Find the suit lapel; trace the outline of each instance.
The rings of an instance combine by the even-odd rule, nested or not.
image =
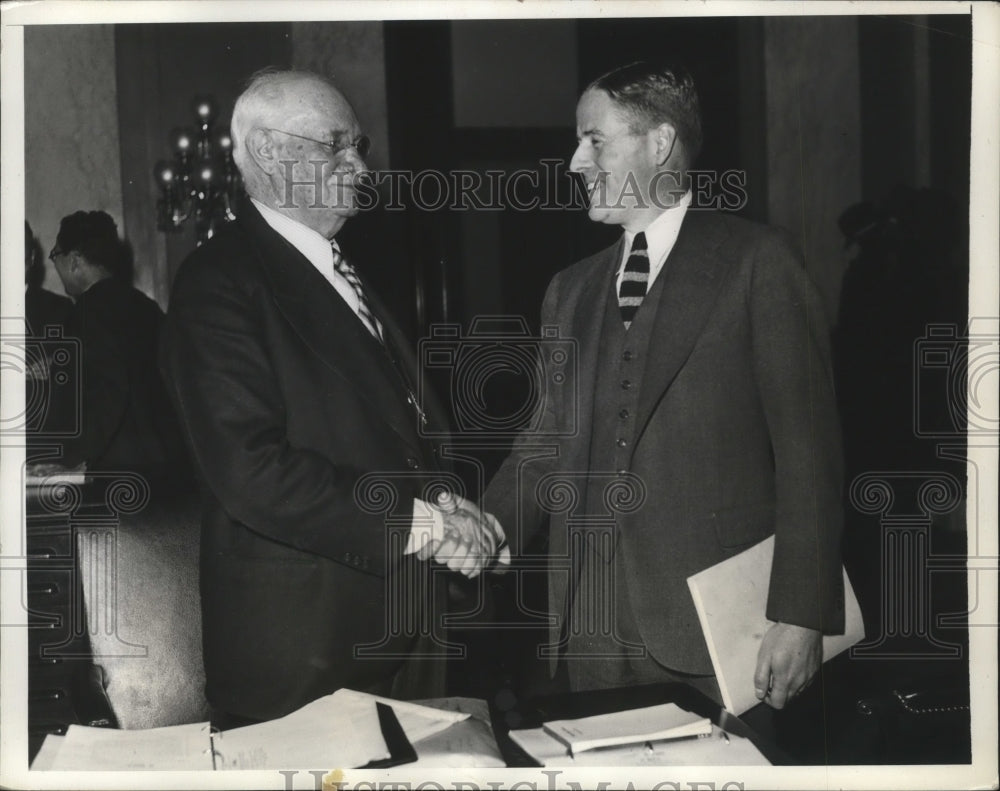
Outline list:
[[[414,432],[410,414],[400,407],[404,405],[384,350],[331,285],[299,251],[268,225],[248,200],[238,219],[257,242],[259,262],[272,284],[275,303],[286,320],[312,352],[340,378],[359,393],[363,401],[372,405],[374,411],[402,438],[411,443]]]
[[[648,354],[638,406],[636,439],[640,436],[660,400],[689,356],[707,321],[725,277],[729,262],[717,254],[717,249],[724,237],[722,230],[705,212],[688,210],[676,243],[665,264],[660,276],[665,278],[648,348]]]

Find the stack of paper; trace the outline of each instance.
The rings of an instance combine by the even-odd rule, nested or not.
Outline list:
[[[729,734],[714,726],[711,735],[692,739],[686,738],[600,749],[570,755],[565,745],[553,737],[543,728],[510,731],[511,739],[540,764],[546,767],[671,766],[767,766],[771,764],[750,740]]]
[[[709,719],[684,710],[672,703],[577,719],[553,721],[544,724],[544,730],[567,747],[572,755],[599,748],[711,734],[711,723]]]
[[[376,708],[376,702],[390,705],[410,743],[425,740],[468,718],[470,714],[386,699],[345,689],[311,702],[283,718],[212,734],[208,722],[149,729],[127,730],[71,726],[64,737],[49,735],[33,764],[34,770],[203,770],[222,769],[290,769],[308,766],[358,767],[390,757]]]
[[[160,770],[213,770],[213,762],[209,722],[130,731],[74,725],[70,725],[65,736],[47,736],[42,748],[32,765],[32,769],[73,770]]]

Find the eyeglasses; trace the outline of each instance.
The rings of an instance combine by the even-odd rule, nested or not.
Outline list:
[[[371,141],[369,137],[365,135],[361,135],[353,141],[342,144],[331,142],[325,142],[298,134],[275,128],[269,128],[269,131],[276,131],[289,136],[309,141],[317,144],[327,149],[331,157],[337,157],[349,149],[353,148],[362,159],[366,158],[370,152],[371,148]]]
[[[65,255],[70,251],[62,250],[57,247],[53,247],[48,256],[49,260],[55,262],[56,257]]]

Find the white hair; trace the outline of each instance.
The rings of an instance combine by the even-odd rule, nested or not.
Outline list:
[[[308,71],[280,69],[269,67],[257,72],[250,78],[245,89],[236,100],[231,121],[231,133],[234,161],[242,176],[247,193],[254,197],[259,197],[262,186],[261,175],[255,167],[247,149],[247,137],[255,127],[279,124],[286,118],[286,103],[289,98],[289,88],[310,80],[328,83],[322,76]]]

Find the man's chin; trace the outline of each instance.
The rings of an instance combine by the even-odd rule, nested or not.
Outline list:
[[[605,207],[599,206],[591,206],[588,210],[588,218],[593,222],[609,224],[618,224],[613,216],[611,211]]]

